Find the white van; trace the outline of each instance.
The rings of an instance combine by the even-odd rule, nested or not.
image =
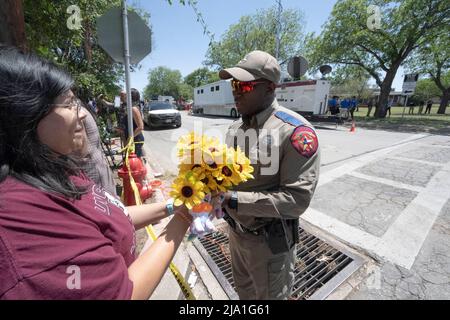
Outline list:
[[[193,113],[201,113],[207,115],[220,115],[229,116],[236,118],[240,116],[236,108],[231,86],[231,78],[226,80],[222,80],[198,87],[194,89],[194,100]]]

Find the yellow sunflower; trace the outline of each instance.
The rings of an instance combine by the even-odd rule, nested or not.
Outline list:
[[[190,161],[190,163],[196,163],[193,161],[198,159],[197,163],[201,161],[201,153],[196,153],[196,151],[201,151],[203,146],[207,143],[204,136],[201,136],[192,131],[190,133],[179,138],[177,145],[178,153],[178,157],[183,158],[188,158]],[[194,157],[194,155],[198,155],[198,157]]]
[[[213,178],[215,182],[217,185],[217,191],[222,192],[226,192],[232,187],[232,183],[228,180],[225,179],[219,180],[217,178]]]
[[[226,180],[230,182],[235,185],[238,185],[242,180],[240,175],[237,171],[237,166],[236,166],[232,164],[228,164],[221,167],[220,176],[217,177],[218,180]]]
[[[197,180],[200,180],[205,178],[206,168],[201,164],[189,164],[181,163],[178,165],[179,171],[179,177],[183,176],[190,173],[194,175]]]
[[[222,166],[226,163],[227,155],[227,147],[223,144],[219,144],[217,145],[208,145],[204,147],[202,151],[203,161],[207,170],[209,170],[216,178],[220,173]]]
[[[201,181],[204,185],[204,192],[206,193],[210,193],[215,191],[219,189],[218,188],[216,181],[210,172],[205,172],[205,177],[201,179]]]
[[[205,197],[204,188],[204,184],[200,181],[196,180],[193,176],[188,176],[190,177],[177,178],[172,185],[172,190],[169,195],[174,198],[174,206],[181,206],[183,203],[188,209],[192,209],[192,207],[202,202],[203,198]]]
[[[251,174],[254,170],[254,169],[250,163],[250,158],[246,157],[245,153],[241,151],[241,150],[238,146],[236,150],[235,150],[231,148],[233,155],[233,168],[235,172],[239,175],[241,181],[244,182],[248,180],[249,179],[254,179],[253,175]]]

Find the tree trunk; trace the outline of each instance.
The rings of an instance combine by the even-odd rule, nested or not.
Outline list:
[[[390,91],[391,93],[391,87],[398,67],[394,69],[392,68],[387,72],[385,77],[381,85],[380,90],[380,95],[378,101],[376,105],[375,117],[378,118],[385,118],[386,114],[386,106],[388,102]]]
[[[443,91],[443,96],[441,99],[440,105],[437,113],[440,114],[445,114],[448,103],[450,99],[450,87]]]
[[[0,43],[4,43],[15,46],[27,52],[27,46],[25,32],[25,27],[23,7],[21,0],[2,0],[0,3]]]
[[[92,56],[91,37],[91,28],[90,23],[88,20],[85,24],[84,43],[84,50],[86,59],[89,65],[91,64],[92,60]]]

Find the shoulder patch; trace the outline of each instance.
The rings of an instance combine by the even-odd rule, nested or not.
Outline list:
[[[285,112],[281,111],[277,111],[275,114],[276,117],[283,121],[296,127],[304,125],[302,124],[304,123],[300,120]]]
[[[296,149],[298,153],[307,158],[311,157],[317,152],[318,146],[318,140],[317,136],[315,132],[312,128],[303,125],[297,127],[291,135],[290,139],[292,146]]]

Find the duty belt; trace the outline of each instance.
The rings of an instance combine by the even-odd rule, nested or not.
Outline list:
[[[233,219],[228,213],[224,212],[224,214],[223,219],[236,231],[240,231],[244,233],[249,233],[254,235],[257,236],[263,233],[263,227],[261,227],[257,229],[252,230],[242,225]]]

